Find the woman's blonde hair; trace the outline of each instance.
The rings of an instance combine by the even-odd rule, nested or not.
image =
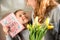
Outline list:
[[[42,23],[43,23],[45,18],[50,15],[47,13],[50,12],[53,8],[57,6],[58,3],[54,0],[48,0],[47,1],[46,3],[45,1],[47,0],[38,0],[37,1],[38,6],[37,4],[36,7],[34,11],[35,12],[34,15],[34,19],[37,15],[39,18],[39,22]],[[47,7],[47,3],[49,1],[49,5]]]

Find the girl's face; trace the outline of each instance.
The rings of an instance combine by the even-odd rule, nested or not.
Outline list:
[[[27,13],[26,13],[23,11],[18,11],[16,14],[16,16],[18,20],[21,24],[25,24],[28,23],[29,19]]]

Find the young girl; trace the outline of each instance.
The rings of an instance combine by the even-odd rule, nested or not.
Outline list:
[[[54,26],[54,29],[52,30],[48,30],[45,36],[45,39],[43,40],[60,40],[60,36],[57,35],[60,35],[59,28],[60,28],[59,23],[60,25],[60,5],[55,1],[57,0],[35,0],[33,1],[27,0],[27,2],[31,7],[32,6],[33,9],[34,9],[34,19],[37,15],[39,17],[39,21],[38,19],[39,23],[41,23],[42,24],[48,16],[49,18],[50,16],[51,22]],[[36,4],[35,5],[37,6],[33,6],[31,5],[34,5],[35,2]]]
[[[7,36],[6,39],[7,40],[29,40],[29,32],[26,27],[28,23],[31,23],[31,19],[29,18],[28,14],[24,12],[24,11],[20,9],[20,10],[15,11],[14,13],[19,22],[26,28],[13,38],[9,36],[7,33],[8,33],[8,28],[3,28],[5,33],[8,35],[5,36]],[[5,31],[6,29],[7,31]]]

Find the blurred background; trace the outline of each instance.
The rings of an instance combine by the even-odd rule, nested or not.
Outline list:
[[[0,20],[3,16],[3,15],[7,13],[8,12],[13,12],[18,9],[23,9],[27,11],[33,10],[31,8],[27,8],[26,5],[26,1],[24,0],[0,0]],[[2,29],[2,26],[0,24],[0,40],[5,40],[5,34]],[[60,0],[56,0],[56,1],[60,3]]]

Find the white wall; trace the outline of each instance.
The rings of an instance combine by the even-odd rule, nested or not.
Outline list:
[[[33,9],[30,7],[31,8],[27,7],[26,6],[26,1],[24,0],[2,0],[1,3],[1,9],[0,18],[1,20],[1,17],[5,14],[9,12],[13,12],[18,9],[23,9],[27,11],[31,11]],[[31,15],[30,13],[29,15]]]
[[[26,4],[25,1],[26,0],[2,0],[1,3],[1,10],[0,17],[3,17],[1,16],[5,14],[5,13],[14,11],[18,9],[24,9]]]

